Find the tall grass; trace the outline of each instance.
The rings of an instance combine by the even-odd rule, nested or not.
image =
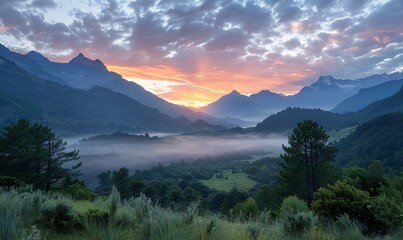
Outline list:
[[[70,198],[59,194],[46,194],[29,190],[22,191],[18,190],[0,190],[0,240],[74,239],[101,240],[133,239],[146,240],[224,240],[228,239],[235,240],[319,239],[357,239],[369,239],[362,234],[361,225],[345,215],[335,221],[317,220],[315,216],[306,208],[304,203],[294,199],[289,200],[283,205],[282,214],[277,218],[269,211],[262,211],[254,217],[248,219],[232,218],[226,219],[221,216],[212,214],[204,214],[200,212],[198,203],[193,203],[184,211],[177,211],[173,209],[164,209],[156,205],[152,204],[151,200],[143,195],[137,198],[132,198],[122,202],[116,190],[108,199],[98,199],[94,201],[74,201]],[[60,233],[54,225],[43,224],[46,217],[52,221],[61,223]],[[398,232],[393,235],[381,237],[387,239],[402,239],[402,232]],[[64,229],[63,221],[67,221]]]

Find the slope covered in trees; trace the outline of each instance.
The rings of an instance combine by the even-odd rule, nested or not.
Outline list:
[[[5,59],[0,56],[0,89],[2,96],[0,96],[0,108],[1,118],[0,127],[19,118],[26,118],[32,121],[36,121],[45,122],[59,132],[65,132],[69,134],[89,132],[88,133],[123,130],[143,130],[176,131],[188,131],[199,130],[199,124],[194,124],[185,118],[175,119],[159,112],[158,110],[147,107],[127,96],[102,87],[95,87],[88,90],[82,90],[76,89],[53,82],[45,80],[25,71],[12,62]],[[202,126],[202,129],[207,129],[210,125],[207,123]]]
[[[402,171],[403,161],[403,140],[402,136],[403,130],[403,112],[397,112],[384,115],[374,119],[357,127],[355,131],[340,141],[337,145],[338,149],[338,153],[335,159],[336,163],[343,165],[352,165],[367,166],[374,160],[381,160],[386,167],[391,167],[398,171]]]

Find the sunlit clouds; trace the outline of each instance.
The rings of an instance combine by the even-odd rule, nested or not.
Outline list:
[[[244,94],[252,94],[264,89],[285,94],[294,94],[304,85],[310,84],[321,75],[332,75],[337,78],[353,79],[377,73],[401,71],[403,67],[403,23],[402,19],[403,3],[399,0],[293,0],[273,1],[269,0],[245,1],[198,0],[190,1],[160,0],[104,0],[100,1],[82,0],[3,0],[0,6],[0,42],[15,51],[25,53],[34,49],[54,61],[68,61],[80,52],[93,59],[101,59],[110,70],[120,73],[127,79],[138,83],[148,90],[171,102],[196,107],[202,106],[235,89]]]

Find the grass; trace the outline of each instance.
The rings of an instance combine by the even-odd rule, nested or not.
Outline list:
[[[353,127],[342,128],[344,129],[333,130],[326,133],[329,135],[329,142],[333,142],[336,141],[336,142],[347,136],[353,132],[354,132],[357,126],[351,126]]]
[[[152,204],[150,200],[144,196],[117,203],[114,213],[110,212],[106,223],[89,218],[80,219],[82,225],[72,229],[66,229],[62,232],[57,232],[44,226],[42,213],[44,209],[60,203],[67,204],[72,207],[71,212],[77,218],[89,209],[113,209],[108,207],[111,203],[111,199],[99,199],[92,202],[86,201],[75,201],[65,196],[35,192],[4,191],[0,189],[0,240],[6,239],[33,240],[45,239],[60,240],[105,240],[131,239],[148,240],[250,240],[311,239],[372,239],[363,236],[359,228],[347,218],[342,219],[344,223],[339,225],[344,227],[339,227],[335,224],[331,225],[314,222],[304,225],[304,228],[298,228],[298,235],[290,235],[286,227],[286,220],[281,217],[269,222],[264,222],[257,218],[247,220],[233,219],[229,220],[216,215],[201,215],[197,204],[191,204],[186,211],[175,211],[171,209],[164,209]],[[382,236],[383,239],[402,239],[402,231],[393,235]],[[226,175],[233,176],[240,175],[227,172]],[[307,212],[307,217],[311,216],[312,212]],[[295,221],[305,220],[297,217]]]
[[[247,190],[254,187],[255,186],[257,182],[249,178],[248,178],[247,174],[243,173],[244,172],[237,173],[233,173],[230,171],[224,171],[223,174],[223,178],[219,178],[218,179],[216,175],[211,178],[212,179],[206,180],[201,180],[201,181],[204,185],[208,187],[213,188],[219,191],[228,192],[235,187],[239,190]]]

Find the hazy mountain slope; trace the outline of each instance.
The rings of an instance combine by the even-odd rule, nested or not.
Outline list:
[[[282,133],[287,131],[293,128],[300,122],[304,120],[309,119],[316,121],[328,131],[329,130],[337,129],[349,126],[350,122],[347,115],[342,115],[333,113],[319,109],[314,109],[292,108],[291,107],[286,109],[268,117],[264,120],[256,125],[256,127],[251,130],[255,132],[274,133]]]
[[[10,51],[8,48],[0,44],[0,55],[12,61],[25,70],[47,80],[54,81],[73,87],[83,89],[88,89],[97,86],[105,87],[124,94],[145,105],[157,109],[161,112],[167,114],[172,117],[177,117],[184,116],[191,120],[202,119],[211,123],[225,125],[231,127],[237,126],[237,124],[242,124],[242,122],[236,121],[229,121],[200,113],[189,109],[185,107],[176,105],[166,101],[147,91],[142,87],[136,83],[123,79],[121,75],[108,71],[104,64],[98,59],[94,60],[88,59],[84,55],[80,54],[67,63],[62,63],[52,62],[39,53],[32,51],[24,55]]]
[[[385,167],[391,167],[396,170],[402,171],[403,161],[403,139],[401,136],[403,132],[403,112],[396,112],[383,115],[365,123],[356,128],[356,130],[345,138],[342,139],[337,145],[338,149],[338,153],[335,159],[335,162],[341,165],[357,165],[366,167],[374,160],[381,160]]]
[[[387,113],[395,112],[399,111],[403,111],[403,88],[401,88],[397,93],[387,98],[378,101],[373,103],[361,110],[355,113],[354,112],[354,116],[357,120],[364,119],[369,120]]]
[[[0,57],[0,92],[5,95],[27,102],[39,109],[43,116],[43,120],[59,129],[96,131],[104,131],[125,129],[138,130],[144,129],[148,130],[169,131],[185,131],[195,128],[189,120],[184,119],[180,121],[173,119],[157,110],[147,107],[127,96],[102,87],[95,87],[88,90],[80,90],[45,80],[23,70],[13,63]],[[1,113],[3,117],[10,113],[6,108]],[[88,129],[72,129],[78,125]]]
[[[54,75],[61,79],[70,86],[82,89],[88,89],[95,86],[100,86],[111,89],[126,95],[139,102],[147,106],[158,109],[161,112],[173,117],[177,117],[184,116],[191,120],[202,119],[214,124],[222,124],[231,126],[235,126],[223,119],[219,119],[212,116],[207,116],[201,113],[193,111],[185,107],[173,104],[149,92],[136,83],[125,79],[120,75],[114,72],[109,71],[107,68],[99,59],[93,60],[87,58],[82,54],[80,54],[67,63],[57,63],[49,61],[48,59],[39,53],[32,51],[25,55],[30,59],[34,60],[52,75]]]
[[[280,111],[288,107],[319,108],[326,110],[330,110],[343,100],[356,94],[362,88],[367,88],[396,79],[403,79],[403,73],[396,73],[394,74],[381,74],[355,80],[350,80],[336,79],[330,76],[322,76],[314,83],[301,89],[297,94],[289,96],[285,96],[267,91],[262,91],[258,93],[247,96],[242,95],[235,91],[200,109],[203,112],[214,114],[221,114],[220,117],[234,117],[256,121],[260,121],[269,115]]]
[[[7,48],[1,44],[0,45],[0,56],[4,56],[3,57],[12,61],[16,63],[22,68],[27,71],[32,73],[44,79],[53,81],[65,84],[65,82],[56,76],[51,74],[48,72],[39,64],[36,61],[21,54],[11,51]]]
[[[394,80],[378,85],[368,88],[361,89],[358,93],[346,99],[340,103],[334,108],[330,111],[337,113],[341,113],[354,112],[360,110],[374,102],[391,96],[398,92],[403,85],[403,79],[401,80]]]

